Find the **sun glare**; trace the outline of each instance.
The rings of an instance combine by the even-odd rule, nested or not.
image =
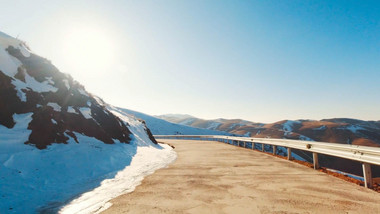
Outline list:
[[[103,31],[99,28],[93,27],[77,27],[73,29],[70,29],[65,38],[64,43],[63,50],[66,63],[72,68],[78,72],[79,68],[81,73],[89,73],[96,74],[100,72],[106,72],[107,68],[111,67],[114,61],[115,51],[115,47],[112,40],[110,35]]]

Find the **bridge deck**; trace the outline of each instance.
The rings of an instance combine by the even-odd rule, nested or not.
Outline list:
[[[145,178],[142,185],[138,186],[135,191],[112,200],[113,206],[103,213],[239,213],[357,213],[380,213],[380,194],[373,191],[314,170],[295,163],[258,152],[215,142],[204,141],[160,140],[176,146],[175,150],[178,154],[178,159],[167,168],[159,170],[155,173]]]

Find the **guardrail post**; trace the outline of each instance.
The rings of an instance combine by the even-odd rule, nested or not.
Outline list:
[[[363,171],[364,183],[366,188],[371,188],[373,184],[372,180],[371,165],[367,163],[362,163]]]
[[[264,148],[264,144],[262,142],[262,146],[261,150],[263,153],[265,149]]]
[[[272,146],[273,150],[273,155],[276,155],[276,149],[277,149],[275,145]]]
[[[287,152],[288,154],[287,159],[290,160],[292,159],[291,150],[291,148],[287,148]]]
[[[319,165],[318,153],[313,153],[313,161],[314,169],[316,170],[320,168]]]

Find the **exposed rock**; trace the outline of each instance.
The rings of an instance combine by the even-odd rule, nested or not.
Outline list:
[[[69,75],[62,73],[48,60],[33,53],[26,54],[21,50],[26,47],[16,39],[10,38],[1,38],[0,48],[4,48],[5,51],[1,57],[12,65],[16,64],[18,66],[15,70],[4,72],[0,70],[0,124],[8,128],[12,128],[15,124],[13,117],[14,114],[28,113],[33,113],[32,120],[28,125],[28,129],[32,130],[28,141],[24,144],[32,144],[41,150],[54,143],[66,143],[71,138],[79,143],[75,133],[79,133],[91,137],[93,137],[107,144],[113,144],[115,140],[125,143],[129,143],[131,139],[128,124],[122,121],[108,110],[104,102],[100,103]],[[154,143],[157,143],[147,127],[145,126],[146,132]]]

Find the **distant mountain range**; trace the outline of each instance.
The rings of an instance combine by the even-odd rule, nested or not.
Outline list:
[[[154,135],[232,135],[229,133],[224,131],[214,130],[196,127],[192,127],[187,125],[179,124],[175,122],[170,122],[166,120],[153,116],[148,115],[140,112],[122,108],[117,108],[124,113],[135,117],[141,119],[145,121],[147,126]],[[190,116],[189,114],[185,117]]]
[[[380,147],[380,121],[365,121],[361,120],[344,118],[324,119],[319,121],[315,120],[285,120],[267,124],[263,123],[257,123],[239,119],[224,119],[206,120],[187,115],[181,115],[171,114],[169,115],[161,115],[156,117],[172,122],[193,127],[207,129],[215,131],[221,131],[228,132],[235,135],[260,138],[273,138],[303,140],[336,143],[358,145],[365,146]],[[346,172],[358,175],[362,175],[361,163],[344,159],[323,155],[319,156],[321,166]],[[312,153],[295,150],[293,151],[296,155],[302,159],[312,162]],[[372,170],[373,176],[380,177],[380,166],[372,166]]]
[[[223,119],[205,120],[188,115],[176,114],[170,114],[168,115],[160,115],[156,117],[172,122],[193,127],[207,129],[227,132],[238,135],[262,138],[280,138],[315,141],[340,143],[345,144],[362,145],[369,146],[380,147],[380,121],[365,121],[361,120],[344,118],[324,119],[319,121],[315,120],[284,120],[269,124],[252,122],[240,119]]]

